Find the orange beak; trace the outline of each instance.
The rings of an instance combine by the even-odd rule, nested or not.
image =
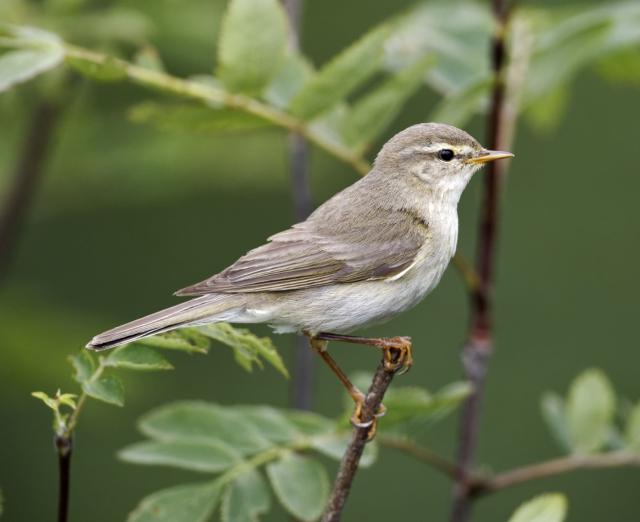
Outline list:
[[[468,160],[469,163],[477,164],[481,164],[497,160],[514,157],[514,153],[503,151],[483,150],[480,156],[475,157]]]

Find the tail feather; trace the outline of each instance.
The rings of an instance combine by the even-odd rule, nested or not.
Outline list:
[[[211,319],[212,322],[226,320],[222,318],[216,319],[216,314],[222,314],[226,311],[237,306],[237,295],[205,295],[157,312],[96,335],[85,347],[95,350],[101,350],[129,343],[138,339],[198,323],[202,323],[203,319]]]

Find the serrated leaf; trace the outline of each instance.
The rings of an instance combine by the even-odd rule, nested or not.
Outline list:
[[[213,473],[223,471],[238,463],[240,456],[228,445],[220,441],[211,440],[206,442],[156,441],[149,441],[137,443],[126,447],[118,453],[119,458],[132,463],[150,465],[163,465],[195,471]]]
[[[574,380],[570,388],[566,405],[569,438],[573,451],[580,453],[588,453],[598,451],[605,443],[615,412],[615,394],[608,379],[603,372],[597,369],[591,369],[584,372]]]
[[[289,108],[292,113],[304,119],[309,120],[330,109],[341,101],[360,85],[372,76],[382,65],[384,44],[389,35],[389,27],[384,25],[371,31],[340,53],[308,80],[291,102]]]
[[[234,92],[258,93],[266,86],[284,61],[288,38],[288,27],[287,16],[278,0],[232,0],[229,4],[221,25],[220,33],[217,75],[228,88]]]
[[[222,501],[221,512],[221,518],[223,522],[257,522],[260,515],[269,511],[271,503],[271,499],[267,485],[261,474],[255,470],[250,470],[240,475],[232,484],[227,487]]]
[[[548,493],[537,497],[521,505],[515,512],[509,520],[509,522],[564,522],[567,511],[567,501],[564,495],[556,493]]]
[[[490,77],[483,77],[471,83],[464,88],[454,92],[442,99],[428,119],[435,122],[441,122],[461,127],[465,125],[474,115],[485,110],[492,81]]]
[[[182,103],[183,104],[154,102],[148,101],[133,106],[128,113],[130,119],[137,123],[151,124],[164,131],[182,131],[202,133],[212,133],[226,131],[250,130],[271,126],[270,122],[258,117],[241,111],[225,108],[214,108],[201,105]]]
[[[566,407],[564,398],[557,394],[552,392],[548,392],[542,395],[540,406],[543,419],[551,433],[564,450],[570,450],[571,446],[569,441],[569,437],[566,414]]]
[[[329,480],[325,468],[317,461],[311,458],[293,453],[289,453],[280,460],[267,465],[267,473],[278,500],[289,513],[298,519],[306,522],[318,519],[323,512],[329,493]]]
[[[413,95],[422,83],[426,72],[435,62],[433,56],[427,56],[418,60],[413,64],[393,75],[379,86],[354,103],[346,117],[342,131],[346,144],[359,148],[377,138],[388,125],[397,115],[408,98]]]
[[[90,396],[101,401],[119,406],[124,406],[124,387],[120,379],[112,375],[103,375],[95,379],[91,379],[82,383],[83,390]]]
[[[272,105],[282,109],[286,108],[291,100],[300,90],[313,73],[313,68],[306,58],[296,53],[289,53],[284,62],[264,91],[263,95],[264,99]]]
[[[161,355],[156,351],[143,345],[131,344],[117,348],[109,353],[105,361],[105,366],[142,371],[166,370],[173,369],[173,366]]]
[[[218,483],[211,483],[182,485],[162,490],[145,497],[134,511],[130,513],[127,519],[128,522],[204,522],[209,519],[220,499],[222,488]]]
[[[235,358],[239,365],[248,371],[252,371],[254,364],[262,368],[262,358],[268,362],[283,375],[288,378],[289,374],[280,356],[274,346],[270,338],[266,337],[260,338],[251,333],[250,330],[235,328],[227,323],[216,323],[197,328],[201,333],[224,344],[233,349]]]
[[[110,56],[103,56],[97,61],[89,60],[74,56],[67,58],[67,62],[77,71],[85,76],[98,81],[107,82],[115,82],[123,80],[127,74],[126,66],[115,58]]]
[[[313,449],[330,458],[340,461],[344,455],[347,447],[351,440],[351,432],[345,432],[343,433],[336,433],[330,436],[323,436],[313,437],[310,442]],[[366,445],[359,463],[360,467],[365,468],[369,467],[377,460],[378,454],[378,445],[373,441]]]
[[[153,347],[165,349],[173,349],[188,352],[202,353],[205,354],[209,351],[210,340],[194,328],[187,328],[152,336],[138,340],[135,344],[141,344]]]
[[[253,424],[239,412],[213,404],[194,401],[187,401],[168,404],[153,410],[142,417],[138,425],[141,432],[152,438],[163,441],[198,441],[203,442],[212,441],[222,441],[242,455],[248,455],[266,449],[271,446],[269,440],[256,430]]]
[[[69,356],[68,359],[71,363],[75,371],[74,375],[74,379],[81,384],[89,379],[97,369],[97,365],[95,360],[86,349]]]
[[[640,403],[638,403],[631,411],[627,421],[625,432],[625,438],[626,446],[632,451],[640,453]]]

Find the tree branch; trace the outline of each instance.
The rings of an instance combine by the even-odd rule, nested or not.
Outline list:
[[[500,181],[505,171],[506,162],[491,162],[484,179],[484,192],[481,214],[477,259],[478,275],[479,279],[477,288],[471,293],[472,315],[469,336],[462,353],[464,371],[473,388],[462,409],[459,438],[458,461],[459,471],[455,487],[451,516],[451,522],[467,522],[471,508],[470,479],[474,464],[477,444],[481,403],[487,367],[493,344],[492,325],[492,295],[494,280],[499,208]],[[503,75],[506,52],[505,34],[508,16],[506,0],[493,0],[492,5],[496,26],[491,46],[494,81],[492,92],[488,125],[489,147],[498,150],[504,146],[503,140],[505,88]]]
[[[33,200],[34,195],[44,171],[44,164],[50,147],[60,110],[58,105],[50,101],[41,101],[34,109],[14,172],[9,182],[5,200],[0,211],[0,282],[6,276],[19,232]]]
[[[477,496],[489,494],[530,481],[587,469],[596,469],[626,467],[631,466],[640,468],[640,454],[633,453],[626,451],[621,451],[600,454],[586,455],[571,455],[521,467],[486,478],[477,478],[472,480],[470,489],[472,495]]]
[[[357,470],[363,452],[369,436],[369,428],[354,428],[351,440],[342,459],[340,466],[329,500],[327,508],[321,522],[339,522]],[[361,416],[362,421],[366,423],[374,419],[374,415],[381,403],[384,395],[396,372],[385,369],[383,360],[378,366],[370,387],[367,393]]]
[[[55,445],[58,453],[59,469],[59,486],[58,509],[58,522],[66,522],[68,519],[68,512],[70,492],[70,469],[72,449],[72,438],[69,432],[62,435],[57,435],[55,439]]]

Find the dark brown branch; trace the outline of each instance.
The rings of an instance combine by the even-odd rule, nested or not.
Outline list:
[[[472,481],[471,491],[474,496],[478,496],[488,494],[531,481],[581,470],[626,467],[640,467],[640,454],[622,451],[590,455],[575,455],[553,459],[507,471],[488,478],[478,478]]]
[[[312,211],[312,203],[308,164],[309,146],[305,138],[295,131],[289,134],[289,155],[291,174],[291,183],[294,212],[294,217],[297,222],[305,220]],[[315,358],[304,337],[298,336],[296,340],[295,358],[295,369],[292,382],[292,403],[294,407],[304,410],[312,409],[313,381]],[[300,31],[302,0],[283,0],[283,4],[288,15],[291,26],[290,37],[290,45],[297,52],[300,47]]]
[[[321,522],[339,522],[357,470],[363,452],[369,436],[369,428],[354,428],[352,438],[342,459],[338,473],[332,490],[327,508]],[[374,412],[378,410],[384,395],[396,372],[385,369],[384,362],[380,362],[366,396],[360,420],[365,423],[374,419]]]
[[[454,496],[451,517],[451,522],[466,522],[469,518],[472,499],[470,485],[470,479],[474,464],[477,445],[481,402],[488,362],[493,346],[492,323],[492,300],[498,231],[500,182],[505,166],[505,162],[491,162],[485,175],[477,257],[478,287],[472,294],[472,314],[469,336],[462,353],[463,364],[466,377],[472,384],[473,390],[463,406],[459,438],[458,459],[459,472],[454,490]],[[508,15],[506,0],[492,0],[493,14],[496,21],[496,30],[491,43],[492,68],[494,76],[488,125],[488,144],[490,148],[500,150],[503,146],[503,127],[505,92],[503,74],[506,52],[505,31]]]
[[[58,511],[58,522],[67,522],[68,518],[69,495],[70,485],[70,469],[72,450],[72,437],[68,434],[56,436],[55,443],[56,449],[58,453],[59,473],[59,488]]]
[[[21,227],[32,203],[34,194],[38,186],[43,173],[45,160],[50,147],[59,113],[59,107],[51,101],[41,101],[35,109],[28,127],[16,166],[10,180],[5,199],[0,210],[0,284],[7,273]]]

